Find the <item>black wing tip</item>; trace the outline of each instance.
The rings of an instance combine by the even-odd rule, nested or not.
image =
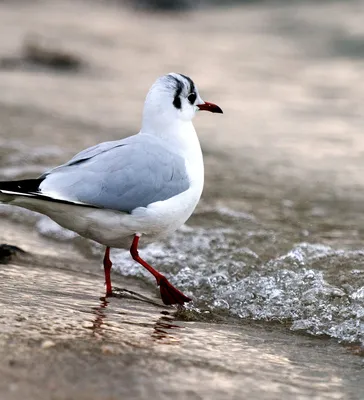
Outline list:
[[[83,203],[54,198],[41,193],[40,194],[39,188],[40,184],[45,178],[30,179],[26,180],[10,181],[6,181],[0,182],[0,191],[6,194],[24,197],[30,197],[39,200],[58,203],[66,204],[85,207],[94,208],[100,208],[91,204],[83,204]]]
[[[39,192],[39,187],[44,178],[39,178],[35,179],[31,179],[12,181],[6,181],[0,182],[0,190],[10,191],[13,192],[22,194],[31,193],[35,193]]]

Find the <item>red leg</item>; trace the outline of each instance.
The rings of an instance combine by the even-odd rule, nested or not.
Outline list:
[[[135,235],[133,241],[130,252],[134,260],[141,264],[145,268],[156,278],[157,284],[160,288],[161,297],[165,305],[178,304],[182,304],[192,300],[186,296],[172,285],[169,282],[166,278],[147,263],[139,257],[138,248],[139,236]]]
[[[111,296],[112,294],[112,289],[110,273],[112,265],[112,263],[110,259],[110,247],[106,247],[105,253],[103,261],[105,277],[106,291],[106,296]]]

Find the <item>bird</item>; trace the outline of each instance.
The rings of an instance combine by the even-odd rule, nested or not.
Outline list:
[[[146,244],[167,238],[188,220],[199,202],[204,187],[204,167],[202,150],[192,120],[197,111],[208,111],[214,113],[223,113],[222,109],[213,103],[203,101],[196,86],[190,77],[179,73],[169,73],[158,78],[147,93],[143,110],[141,128],[137,134],[118,140],[104,142],[81,151],[67,162],[44,173],[39,178],[0,182],[0,202],[28,209],[48,216],[59,225],[106,247],[103,260],[106,290],[106,298],[112,295],[110,248],[129,248],[131,257],[150,272],[155,277],[162,301],[167,305],[177,304],[181,305],[192,300],[169,282],[167,278],[142,259],[138,250],[139,240]]]

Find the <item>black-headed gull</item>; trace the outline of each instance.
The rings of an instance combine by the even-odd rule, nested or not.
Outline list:
[[[138,255],[138,243],[141,236],[148,243],[168,236],[187,221],[193,212],[201,196],[204,182],[204,167],[200,144],[192,120],[197,110],[204,110],[216,113],[223,113],[217,105],[202,100],[191,78],[181,74],[171,73],[157,79],[149,91],[145,100],[141,129],[139,133],[121,140],[102,143],[82,151],[75,156],[68,162],[45,173],[38,178],[16,181],[0,182],[0,201],[9,204],[29,209],[46,215],[62,226],[106,246],[105,256],[103,261],[105,274],[107,297],[112,295],[110,272],[112,265],[110,258],[110,247],[121,248],[130,247],[131,256],[154,276],[160,288],[161,298],[165,304],[182,304],[191,300],[180,291],[171,285],[167,279],[148,264]]]

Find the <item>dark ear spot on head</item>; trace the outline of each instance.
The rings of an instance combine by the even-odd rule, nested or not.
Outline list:
[[[177,109],[181,109],[182,106],[180,96],[182,92],[183,88],[183,84],[180,80],[175,77],[172,77],[174,80],[176,84],[175,94],[173,102],[173,104]]]
[[[176,94],[175,98],[174,96],[173,104],[177,109],[181,109],[181,100],[179,96],[179,95]]]

